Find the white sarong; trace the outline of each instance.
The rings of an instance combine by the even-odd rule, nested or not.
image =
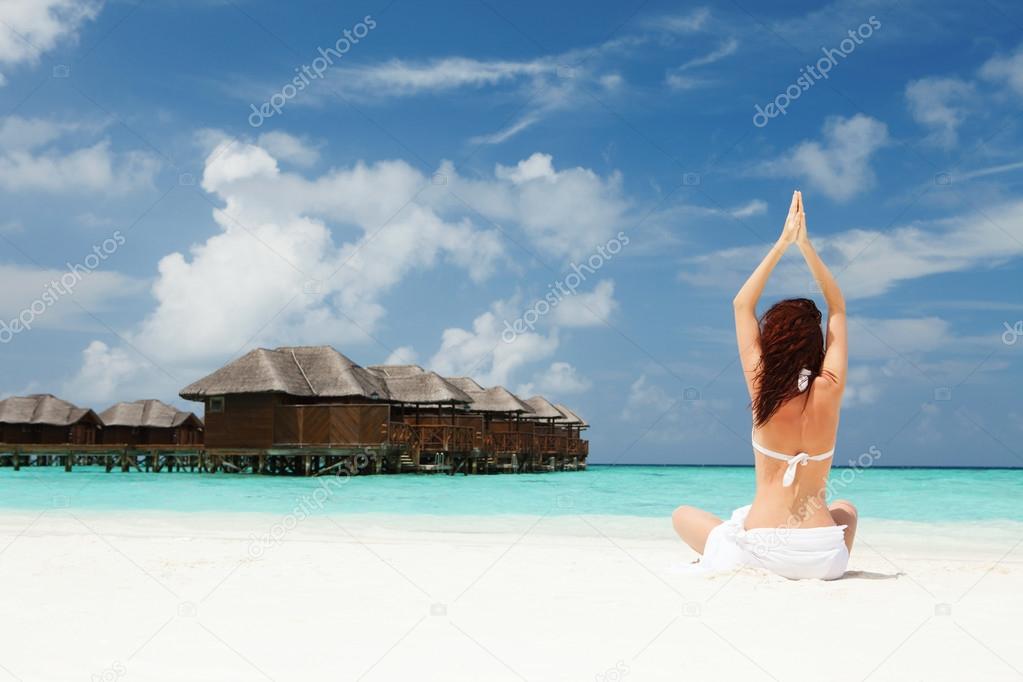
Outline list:
[[[726,571],[745,566],[761,568],[790,579],[820,579],[829,580],[840,578],[845,572],[850,556],[844,541],[845,525],[811,528],[769,528],[745,529],[745,521],[750,509],[748,505],[735,510],[730,519],[713,529],[708,537],[703,556],[698,565],[702,571]]]

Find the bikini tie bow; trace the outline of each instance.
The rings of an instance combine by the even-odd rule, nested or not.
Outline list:
[[[801,452],[789,458],[786,470],[783,476],[782,483],[784,487],[790,487],[794,481],[797,465],[807,466],[810,456],[807,452]]]

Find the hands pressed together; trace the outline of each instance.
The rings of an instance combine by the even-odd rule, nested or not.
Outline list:
[[[783,229],[780,240],[785,246],[797,243],[804,243],[809,241],[806,225],[806,221],[801,192],[797,190],[793,192],[791,204]]]

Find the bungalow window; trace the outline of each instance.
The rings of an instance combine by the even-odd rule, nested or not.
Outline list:
[[[224,409],[225,400],[223,396],[219,396],[217,397],[211,397],[209,403],[209,409],[211,413],[222,413]]]

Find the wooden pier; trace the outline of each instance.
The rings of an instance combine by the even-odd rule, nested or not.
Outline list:
[[[568,455],[545,457],[534,455],[499,457],[496,453],[479,449],[460,453],[440,453],[421,463],[409,448],[389,446],[272,448],[266,449],[200,448],[175,445],[149,445],[142,447],[119,444],[89,445],[51,444],[0,444],[0,466],[19,470],[23,467],[63,467],[67,473],[80,466],[101,466],[108,472],[153,472],[242,473],[297,476],[411,474],[440,474],[455,475],[576,471],[586,469],[585,459]]]

